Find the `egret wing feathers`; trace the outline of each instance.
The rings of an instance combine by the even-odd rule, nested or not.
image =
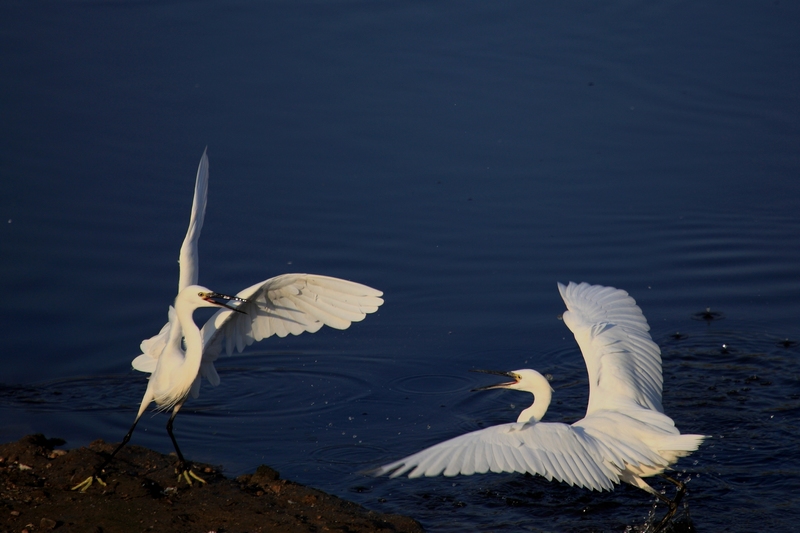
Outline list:
[[[508,423],[482,429],[456,437],[379,468],[370,473],[377,475],[389,474],[392,478],[407,474],[409,478],[443,475],[450,476],[492,472],[512,472],[538,474],[549,480],[553,479],[593,490],[611,490],[619,481],[618,470],[613,468],[603,460],[598,441],[583,431],[577,431],[565,424],[555,423],[542,424],[538,423]]]
[[[199,240],[206,210],[209,173],[209,165],[206,148],[202,156],[198,167],[189,225],[179,253],[179,276],[178,293],[188,286],[197,284],[199,276]],[[169,337],[171,327],[180,327],[175,314],[174,308],[170,305],[169,317],[168,321],[157,335],[143,341],[140,345],[142,353],[133,360],[132,365],[134,369],[148,373],[152,373]]]
[[[678,460],[696,450],[707,436],[692,434],[681,435],[671,418],[664,414],[661,405],[662,383],[660,351],[650,337],[647,321],[633,299],[624,291],[609,287],[570,283],[558,287],[568,309],[562,317],[579,344],[588,370],[590,385],[589,405],[586,416],[573,424],[539,422],[549,407],[551,389],[543,375],[529,368],[507,372],[490,372],[511,377],[513,381],[481,388],[518,390],[533,393],[534,403],[519,415],[518,422],[490,427],[454,438],[374,470],[374,474],[395,477],[406,474],[410,477],[501,472],[529,473],[595,490],[612,490],[615,484],[626,482],[664,499],[660,493],[648,485],[642,478],[662,473]]]
[[[631,402],[641,407],[663,412],[661,400],[663,383],[660,351],[649,335],[649,327],[643,313],[626,291],[609,287],[570,282],[568,286],[558,283],[559,290],[568,310],[563,313],[563,320],[573,333],[585,360],[589,377],[590,389],[587,416],[600,409],[617,408]]]
[[[198,245],[206,210],[209,168],[205,149],[198,167],[189,226],[179,254],[179,291],[169,312],[168,322],[157,335],[140,343],[142,354],[133,359],[134,369],[149,373],[148,384],[135,420],[123,440],[90,477],[72,488],[86,491],[95,479],[105,485],[100,476],[113,457],[129,440],[141,416],[151,403],[155,401],[158,410],[173,410],[166,427],[178,457],[178,475],[191,484],[193,479],[206,483],[194,473],[180,451],[172,429],[173,421],[189,395],[197,397],[202,377],[216,386],[220,380],[213,363],[225,342],[228,353],[274,334],[282,336],[317,330],[325,324],[342,330],[376,310],[383,302],[380,291],[358,284],[333,278],[303,274],[292,274],[275,277],[255,285],[240,293],[242,308],[231,312],[227,306],[237,298],[197,285],[199,274],[199,254]],[[201,331],[193,319],[194,310],[205,307],[226,308],[228,312],[215,315]]]
[[[157,335],[141,342],[140,347],[143,353],[132,360],[132,367],[136,370],[147,373],[151,373],[155,370],[159,358],[167,344],[171,329],[174,327],[179,328],[181,327],[174,308],[171,304],[168,311],[168,321]]]
[[[223,349],[230,355],[235,350],[241,352],[246,346],[273,335],[284,337],[289,334],[298,335],[304,332],[315,332],[325,325],[338,329],[346,329],[354,322],[362,321],[367,314],[375,312],[383,302],[382,292],[364,285],[332,277],[308,274],[284,274],[256,284],[238,293],[238,297],[248,300],[237,307],[242,313],[224,309],[217,312],[202,328],[205,349],[203,356],[203,362],[213,362]]]
[[[199,277],[199,240],[204,220],[207,202],[207,197],[209,173],[209,164],[206,148],[202,156],[198,167],[189,226],[180,250],[179,261],[180,273],[179,278],[178,293],[189,285],[197,285]]]

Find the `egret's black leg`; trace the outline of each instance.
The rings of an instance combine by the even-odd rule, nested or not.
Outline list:
[[[671,500],[665,500],[669,506],[669,510],[666,514],[652,531],[652,533],[658,533],[662,531],[666,526],[669,522],[669,520],[673,517],[677,510],[677,504]]]
[[[175,448],[178,459],[177,471],[178,473],[178,481],[182,478],[190,485],[192,484],[191,478],[203,483],[207,482],[196,474],[191,468],[191,464],[186,462],[183,455],[180,450],[173,432],[173,422],[181,405],[177,405],[174,410],[168,421],[166,428]]]
[[[685,491],[685,485],[684,483],[669,476],[661,472],[660,476],[672,483],[678,487],[679,491]]]
[[[177,408],[170,417],[167,423],[166,429],[171,439],[173,444],[176,451],[177,456],[179,460],[179,466],[183,465],[185,461],[183,456],[180,450],[177,442],[173,432],[173,422],[175,417],[177,413]]]
[[[137,424],[139,419],[138,416],[125,436],[122,441],[110,455],[105,460],[99,467],[95,468],[94,474],[76,486],[72,487],[72,490],[80,489],[84,493],[92,484],[95,480],[103,486],[107,485],[101,477],[105,469],[119,451],[129,442]]]
[[[681,502],[686,492],[686,484],[662,473],[661,476],[662,477],[675,485],[678,489],[676,496],[672,503],[676,509]]]
[[[674,501],[662,495],[658,494],[659,498],[669,506],[669,510],[662,520],[661,520],[653,531],[653,533],[657,533],[663,530],[663,529],[676,512],[680,503],[685,495],[686,489],[686,485],[682,482],[668,476],[663,473],[659,475],[678,487],[678,491]]]

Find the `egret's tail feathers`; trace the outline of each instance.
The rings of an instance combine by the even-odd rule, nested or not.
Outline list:
[[[686,456],[697,450],[704,440],[710,436],[705,435],[691,434],[682,434],[669,437],[662,437],[658,444],[659,452],[662,456],[672,454],[677,458]]]

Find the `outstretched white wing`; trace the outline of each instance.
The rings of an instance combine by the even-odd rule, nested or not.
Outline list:
[[[541,475],[548,480],[554,479],[593,490],[610,490],[620,481],[618,469],[604,459],[607,445],[582,429],[559,423],[507,423],[471,432],[435,445],[410,456],[388,464],[369,473],[376,475],[390,474],[391,478],[407,474],[411,478],[442,475],[449,476],[491,472],[515,472]],[[620,461],[638,462],[642,457],[634,451],[619,452]]]
[[[298,335],[304,332],[315,332],[325,325],[338,329],[346,329],[354,322],[362,321],[367,314],[375,312],[383,303],[382,292],[364,285],[336,278],[310,274],[284,274],[258,283],[238,293],[237,296],[249,301],[238,306],[241,313],[225,309],[219,311],[206,322],[201,331],[204,343],[203,364],[200,372],[213,384],[219,380],[209,363],[215,360],[223,348],[230,356],[236,348],[239,352],[252,343],[274,335],[284,337],[289,334]]]
[[[625,290],[584,283],[576,284],[571,282],[566,286],[558,283],[559,290],[568,310],[563,313],[563,320],[572,332],[581,349],[587,368],[590,386],[587,415],[602,409],[617,409],[633,400],[638,406],[664,412],[661,404],[663,383],[660,350],[649,335],[649,327],[641,310]]]
[[[209,172],[209,165],[206,148],[202,156],[198,167],[189,226],[180,250],[179,261],[180,273],[179,278],[178,293],[189,285],[197,285],[199,277],[199,248],[198,244],[206,210]]]
[[[187,286],[197,284],[199,275],[199,249],[198,244],[206,210],[209,170],[209,165],[206,148],[201,158],[197,172],[192,207],[188,229],[180,250],[179,261],[180,272],[179,276],[178,293]],[[157,335],[143,341],[140,345],[142,354],[135,358],[132,363],[133,368],[143,372],[152,373],[155,369],[159,357],[162,352],[170,333],[171,328],[180,326],[174,314],[174,310],[170,305],[169,319]]]

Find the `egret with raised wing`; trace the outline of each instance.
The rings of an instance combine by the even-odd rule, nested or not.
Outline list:
[[[102,473],[119,450],[129,441],[140,418],[150,404],[155,401],[158,410],[172,410],[166,427],[178,457],[178,476],[191,485],[193,479],[204,482],[184,459],[173,433],[174,418],[190,395],[197,398],[202,377],[215,386],[221,381],[213,364],[224,348],[229,355],[267,337],[318,331],[324,324],[342,330],[376,311],[383,302],[382,292],[364,285],[332,277],[308,274],[284,274],[257,283],[233,296],[219,293],[198,285],[198,242],[204,219],[208,181],[208,159],[204,151],[198,170],[189,228],[181,248],[179,259],[180,266],[179,291],[168,313],[169,320],[157,335],[141,343],[142,354],[135,358],[132,364],[135,369],[150,374],[147,388],[132,426],[117,448],[94,471],[93,475],[72,488],[86,491],[95,479],[103,485]],[[199,329],[193,319],[193,312],[200,307],[216,307],[221,308]]]
[[[583,354],[589,377],[589,399],[585,418],[571,424],[541,422],[549,406],[553,391],[547,379],[535,370],[525,369],[510,372],[480,371],[506,376],[511,380],[474,390],[503,388],[528,392],[534,395],[534,404],[521,412],[516,422],[497,425],[455,437],[372,471],[376,475],[390,474],[392,478],[406,474],[411,478],[441,475],[450,476],[492,472],[514,472],[535,474],[593,490],[612,490],[619,482],[625,482],[649,492],[668,504],[671,509],[661,522],[659,528],[673,515],[686,488],[682,483],[663,474],[672,465],[698,448],[706,436],[695,434],[681,434],[662,408],[662,374],[660,350],[650,337],[647,321],[633,299],[623,290],[584,283],[559,284],[558,288],[567,307],[562,319],[572,332]],[[660,474],[679,487],[675,500],[669,500],[642,479]]]

